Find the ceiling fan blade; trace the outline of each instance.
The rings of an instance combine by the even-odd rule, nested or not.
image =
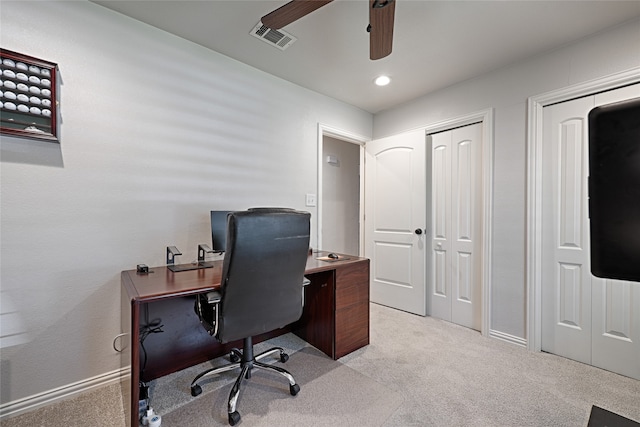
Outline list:
[[[293,0],[277,9],[262,17],[261,21],[265,26],[275,30],[279,29],[301,18],[327,4],[334,0]]]
[[[370,26],[369,30],[370,34],[370,59],[375,60],[383,58],[389,55],[392,50],[395,9],[395,0],[369,0],[370,8]]]

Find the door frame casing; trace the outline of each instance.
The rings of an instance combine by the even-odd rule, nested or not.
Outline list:
[[[481,228],[482,251],[481,262],[482,275],[481,284],[482,305],[481,310],[481,335],[509,341],[506,337],[492,332],[490,323],[491,303],[491,281],[492,277],[491,264],[492,244],[491,240],[492,232],[492,225],[491,221],[493,201],[493,149],[494,127],[494,108],[487,109],[435,123],[423,127],[425,134],[425,144],[427,144],[427,137],[431,134],[441,132],[476,123],[482,123],[481,171],[482,181],[481,187],[482,191]],[[425,283],[427,300],[427,308],[431,283]],[[425,266],[429,265],[425,258]],[[426,232],[431,235],[432,230]],[[430,180],[429,175],[426,180]],[[428,185],[428,189],[432,188]]]
[[[640,82],[640,66],[629,70],[573,85],[534,96],[528,98],[527,111],[527,165],[526,256],[526,276],[527,314],[526,339],[528,349],[540,352],[542,345],[542,190],[543,167],[542,162],[543,132],[543,108],[550,105],[607,91]]]
[[[363,256],[364,252],[364,183],[365,175],[364,170],[365,144],[371,139],[360,135],[356,134],[324,124],[318,122],[317,141],[317,190],[316,205],[317,219],[316,223],[317,247],[322,249],[322,208],[323,186],[323,177],[322,173],[324,157],[323,156],[323,139],[325,135],[348,143],[352,143],[359,146],[359,175],[360,179],[359,202],[359,254],[352,254],[354,255]]]

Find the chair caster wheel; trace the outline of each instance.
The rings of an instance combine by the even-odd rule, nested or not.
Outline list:
[[[202,393],[202,387],[197,384],[191,386],[191,394],[194,398]]]
[[[283,363],[287,362],[289,359],[289,358],[288,354],[284,353],[281,353],[280,358],[280,362]]]
[[[228,420],[230,425],[233,426],[237,424],[240,420],[241,417],[238,411],[234,411],[234,412],[228,414]]]
[[[294,396],[298,394],[300,390],[300,386],[297,384],[293,384],[295,385],[290,385],[290,393],[293,397]]]
[[[241,359],[237,354],[232,352],[231,354],[230,352],[230,360],[232,363],[236,363],[240,361]]]

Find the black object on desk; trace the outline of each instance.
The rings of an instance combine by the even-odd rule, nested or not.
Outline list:
[[[207,268],[211,268],[215,265],[213,261],[206,261],[202,262],[192,263],[180,264],[176,264],[166,266],[170,271],[175,272],[179,272],[195,270]]]

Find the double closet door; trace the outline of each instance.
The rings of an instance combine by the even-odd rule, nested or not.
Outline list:
[[[588,205],[588,112],[597,106],[640,97],[640,84],[630,86],[549,106],[543,109],[543,162],[545,169],[542,188],[542,350],[640,380],[640,283],[598,278],[590,273],[590,251]]]
[[[429,215],[430,232],[428,258],[428,273],[430,315],[479,331],[481,327],[481,307],[482,243],[481,239],[482,221],[481,215],[482,191],[481,165],[482,123],[476,123],[471,125],[430,135],[431,171],[431,193],[428,211]]]

